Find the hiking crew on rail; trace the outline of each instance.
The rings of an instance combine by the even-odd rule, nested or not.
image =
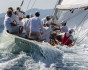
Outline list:
[[[32,14],[28,15],[25,17],[25,12],[21,11],[21,8],[19,7],[18,6],[15,12],[12,7],[9,7],[7,13],[6,13],[4,22],[5,30],[9,33],[17,35],[21,37],[27,38],[30,39],[39,41],[43,41],[48,42],[53,45],[54,44],[58,44],[58,43],[62,45],[62,44],[65,45],[71,46],[74,39],[72,35],[72,34],[74,31],[73,29],[69,30],[68,29],[67,25],[66,27],[67,22],[63,22],[62,25],[62,27],[61,27],[54,23],[52,23],[52,16],[45,16],[47,17],[42,19],[42,20],[38,17],[40,17],[40,12],[35,12],[35,15]]]

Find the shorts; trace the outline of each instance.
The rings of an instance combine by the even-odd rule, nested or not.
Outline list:
[[[35,40],[39,40],[40,38],[40,33],[38,32],[31,32],[30,37],[31,38]]]
[[[19,26],[12,26],[11,28],[7,30],[9,33],[14,34],[18,34],[19,32]]]

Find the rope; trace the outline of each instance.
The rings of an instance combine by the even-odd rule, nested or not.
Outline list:
[[[79,24],[75,30],[76,31],[82,23],[86,17],[87,17],[88,13],[87,13]],[[81,31],[81,28],[77,36],[77,39]]]
[[[37,0],[35,0],[30,10],[33,9],[34,6]]]
[[[24,2],[24,0],[23,0],[20,6],[20,8],[21,8]]]
[[[30,0],[27,7],[26,11],[27,11],[31,2],[31,0]]]
[[[88,13],[87,13],[79,24],[75,30],[77,30],[82,23],[86,17],[87,17]]]
[[[65,14],[66,12],[67,11],[62,11],[64,12],[60,11],[62,12],[60,18],[57,20],[61,20]],[[65,20],[60,23],[60,24],[64,22],[65,21],[67,20]]]
[[[84,37],[76,44],[80,44],[86,37]]]
[[[58,2],[58,0],[57,1],[54,8],[53,9],[52,15],[53,14],[54,15]]]
[[[37,0],[35,0],[30,9],[30,13],[33,8]],[[31,0],[30,0],[26,10],[27,11],[29,6],[31,2]]]
[[[87,30],[84,35],[83,33],[82,39],[77,43],[80,44],[86,37],[86,35],[88,32]]]
[[[71,16],[65,20],[60,23],[62,23],[66,21],[68,21],[72,19],[73,18],[74,18],[79,15],[83,13],[85,11],[79,11],[79,12],[75,14],[72,16]]]

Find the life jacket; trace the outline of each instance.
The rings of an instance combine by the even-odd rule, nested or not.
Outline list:
[[[65,45],[71,46],[72,44],[71,45],[72,41],[71,39],[70,41],[70,37],[73,35],[66,36],[66,32],[65,35],[62,39],[62,44]]]

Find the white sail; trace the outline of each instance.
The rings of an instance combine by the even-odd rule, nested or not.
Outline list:
[[[62,4],[60,5],[68,5],[71,4],[69,5],[80,4],[84,4],[88,3],[88,0],[63,0]]]
[[[78,16],[79,15],[80,15],[85,11],[79,8],[81,8],[88,7],[88,2],[87,4],[88,0],[68,0],[70,1],[66,0],[63,0],[63,1],[60,6],[59,4],[57,7],[59,9],[61,9],[62,13],[63,13],[65,14],[60,16],[62,17],[60,17],[58,22],[60,23],[64,21],[68,21]],[[78,10],[74,10],[74,13],[70,13],[72,12],[68,11],[72,9],[76,9]]]
[[[63,10],[67,10],[76,9],[84,8],[88,7],[88,4],[77,4],[71,5],[73,4],[68,4],[66,5],[59,5],[58,4],[57,9]]]
[[[88,2],[88,0],[70,0],[68,1],[68,0],[63,0],[62,4],[60,6],[58,5],[60,7],[59,9],[62,9],[62,13],[65,12],[64,15],[61,16],[58,21],[58,23],[64,22],[63,21],[67,21],[67,25],[69,28],[74,28],[75,27],[75,30],[77,28],[79,29],[79,27],[81,27],[82,26],[82,28],[81,29],[83,29],[83,26],[85,26],[85,28],[87,28],[87,24],[88,22],[84,22],[88,20],[88,14],[87,13],[88,13],[88,10],[80,9],[80,8],[85,8],[85,7],[88,7],[88,3],[87,2]],[[71,11],[69,11],[70,9],[76,9],[76,10],[74,10],[74,12],[72,14]],[[81,25],[78,27],[79,24]],[[65,9],[64,11],[63,9]],[[84,19],[84,17],[86,18]],[[69,10],[66,9],[69,9]],[[64,8],[62,9],[62,8]],[[82,21],[82,20],[84,20]],[[61,7],[62,6],[62,7]],[[77,8],[77,9],[76,8]]]
[[[64,15],[62,14],[61,17],[59,18],[59,24],[60,22],[65,21],[67,19],[70,18],[71,15],[71,18],[74,17],[74,15],[76,15],[78,13],[80,15],[82,10],[81,9],[79,9],[81,7],[82,8],[82,7],[87,7],[88,6],[88,3],[87,4],[88,0],[64,0],[62,1],[61,5],[59,5],[57,6],[58,9],[63,9],[61,10],[63,14],[64,13]],[[76,11],[75,13],[73,14],[69,11],[70,9],[76,9],[76,8],[79,9],[79,10]],[[64,21],[63,18],[65,18]],[[78,12],[77,12],[78,11]]]

